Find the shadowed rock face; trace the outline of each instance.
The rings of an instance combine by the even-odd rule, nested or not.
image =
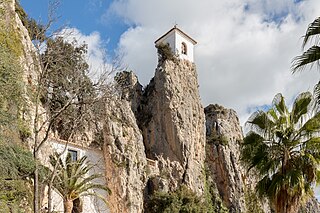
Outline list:
[[[157,156],[161,156],[165,159],[178,162],[183,169],[182,177],[178,177],[180,182],[185,184],[201,195],[203,191],[203,168],[205,156],[205,149],[204,114],[199,95],[196,69],[194,64],[184,60],[178,60],[177,62],[169,61],[165,61],[156,68],[155,76],[144,92],[144,101],[140,113],[146,117],[138,117],[141,129],[143,133],[146,154],[149,158],[157,160]]]
[[[211,175],[215,182],[220,195],[225,204],[230,210],[230,212],[243,212],[245,208],[244,203],[244,184],[242,180],[242,169],[239,162],[240,148],[240,144],[243,139],[242,132],[236,112],[232,110],[226,109],[218,105],[210,105],[205,108],[206,122],[206,163],[209,168],[210,175]]]
[[[146,170],[147,160],[145,155],[142,135],[136,123],[135,117],[130,108],[130,104],[124,100],[113,100],[108,105],[108,113],[106,122],[104,126],[104,136],[105,142],[103,147],[106,166],[106,177],[108,186],[113,193],[107,198],[111,212],[120,213],[134,213],[143,212],[143,190],[145,186],[147,178]]]

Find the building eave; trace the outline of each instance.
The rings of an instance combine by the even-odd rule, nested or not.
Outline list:
[[[154,42],[156,44],[161,40],[167,36],[167,35],[176,30],[183,36],[185,37],[193,43],[193,45],[196,45],[197,43],[195,40],[188,35],[178,28],[178,27],[175,26],[166,33],[159,38]]]
[[[49,140],[58,144],[65,145],[70,147],[74,147],[80,149],[84,151],[92,151],[100,153],[104,152],[101,149],[97,148],[90,147],[81,145],[70,141],[67,141],[53,137],[50,137]]]

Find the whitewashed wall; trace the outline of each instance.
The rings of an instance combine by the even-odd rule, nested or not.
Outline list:
[[[64,152],[62,156],[64,160],[67,155],[67,150],[70,149],[74,150],[78,152],[78,159],[84,156],[87,156],[87,160],[95,167],[90,171],[88,175],[99,173],[104,175],[105,171],[105,165],[102,151],[94,149],[81,147],[74,144],[68,144],[66,148],[65,143],[51,139],[50,141],[51,149],[59,153]],[[81,198],[83,205],[83,213],[108,213],[109,211],[106,204],[100,199],[95,196],[87,196]],[[63,201],[61,197],[57,192],[53,192],[53,205],[53,210],[57,212],[63,212]],[[105,198],[107,198],[107,194],[105,191],[96,189],[97,190],[91,191],[95,194],[103,196]],[[94,183],[98,183],[106,185],[106,182],[104,178],[100,178],[95,180],[94,179]]]
[[[176,50],[179,54],[179,58],[188,60],[192,62],[194,62],[194,45],[187,39],[179,33],[176,33],[175,36],[176,36],[175,40]],[[187,55],[183,54],[182,53],[182,49],[181,49],[183,41],[186,44],[187,48]]]
[[[161,43],[165,44],[168,43],[171,49],[174,54],[175,54],[179,53],[175,51],[178,51],[176,50],[175,39],[176,38],[174,32],[169,33],[166,37],[165,37],[158,41],[157,44],[161,44]]]
[[[164,44],[168,43],[173,53],[179,57],[179,58],[191,61],[192,62],[194,62],[194,44],[177,30],[173,30],[167,35],[158,41],[157,44],[164,43]],[[187,54],[182,54],[182,45],[183,41],[186,44],[187,48]]]

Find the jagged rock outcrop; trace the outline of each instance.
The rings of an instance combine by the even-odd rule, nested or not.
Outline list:
[[[115,79],[117,83],[118,94],[121,100],[115,105],[119,108],[109,106],[110,112],[105,131],[105,150],[108,182],[115,194],[110,196],[111,204],[111,211],[120,212],[141,212],[142,201],[140,192],[144,193],[145,199],[156,190],[172,191],[178,188],[181,184],[185,184],[199,194],[204,192],[204,183],[205,135],[205,123],[203,109],[200,102],[195,64],[180,59],[179,61],[166,61],[158,65],[155,76],[144,91],[132,72],[123,72],[116,75]],[[127,132],[131,129],[127,137],[134,135],[130,139],[125,137],[123,132]],[[127,192],[133,189],[135,190],[135,194]],[[137,205],[132,208],[133,199]],[[126,149],[128,144],[132,144],[130,149]],[[123,203],[131,203],[130,208]],[[140,162],[137,166],[131,162]],[[126,165],[120,169],[118,165]]]
[[[124,100],[118,100],[109,101],[108,106],[106,120],[104,128],[104,136],[105,142],[103,147],[106,166],[106,176],[108,187],[111,189],[112,193],[108,198],[111,213],[136,213],[143,212],[143,191],[146,182],[147,176],[146,172],[147,164],[146,156],[144,150],[143,137],[136,123],[136,120],[128,102]]]
[[[196,68],[194,64],[185,60],[181,60],[173,61],[167,60],[158,65],[153,79],[144,92],[143,100],[139,110],[140,117],[138,117],[139,125],[143,133],[144,143],[147,157],[152,159],[157,160],[157,156],[161,156],[165,159],[179,163],[183,169],[182,173],[176,180],[180,185],[182,182],[199,194],[202,194],[204,187],[204,179],[203,170],[205,155],[205,149],[204,114],[199,95]]]
[[[139,82],[137,76],[131,71],[124,71],[116,74],[115,78],[116,84],[116,88],[121,98],[129,102],[131,106],[131,108],[136,117],[138,117],[138,111],[141,104],[142,98],[142,86]]]
[[[230,212],[245,212],[244,189],[244,183],[242,179],[242,169],[239,161],[240,149],[240,144],[243,139],[243,135],[236,112],[232,110],[226,109],[218,105],[210,105],[205,108],[206,122],[206,134],[207,138],[206,151],[206,163],[209,169],[210,174],[214,180],[218,189],[220,195],[225,204],[230,210]]]

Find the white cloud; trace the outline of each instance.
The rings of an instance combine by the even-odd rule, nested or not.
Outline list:
[[[108,14],[116,14],[131,26],[121,37],[119,44],[119,52],[123,53],[125,63],[138,74],[139,80],[146,85],[154,73],[157,61],[156,49],[153,42],[176,23],[183,30],[198,41],[195,51],[195,60],[198,70],[200,89],[203,104],[216,103],[235,109],[238,113],[242,123],[247,119],[250,112],[258,106],[270,104],[275,94],[279,92],[283,93],[287,100],[292,100],[297,93],[312,88],[319,78],[318,72],[312,71],[291,76],[290,69],[290,63],[294,56],[300,54],[301,38],[310,22],[320,14],[320,2],[316,0],[303,1],[296,3],[291,0],[229,0],[225,1],[217,0],[204,0],[200,1],[184,0],[173,1],[169,0],[157,1],[131,0],[120,0],[114,2],[108,10]]]
[[[107,41],[102,40],[99,32],[94,31],[88,35],[82,33],[79,29],[75,28],[66,28],[61,31],[61,32],[56,35],[59,36],[63,36],[66,41],[71,42],[75,40],[81,45],[81,44],[85,43],[87,46],[87,61],[89,65],[91,78],[94,79],[98,78],[99,75],[103,72],[105,68],[109,68],[111,71],[111,64],[107,54],[105,46]]]

